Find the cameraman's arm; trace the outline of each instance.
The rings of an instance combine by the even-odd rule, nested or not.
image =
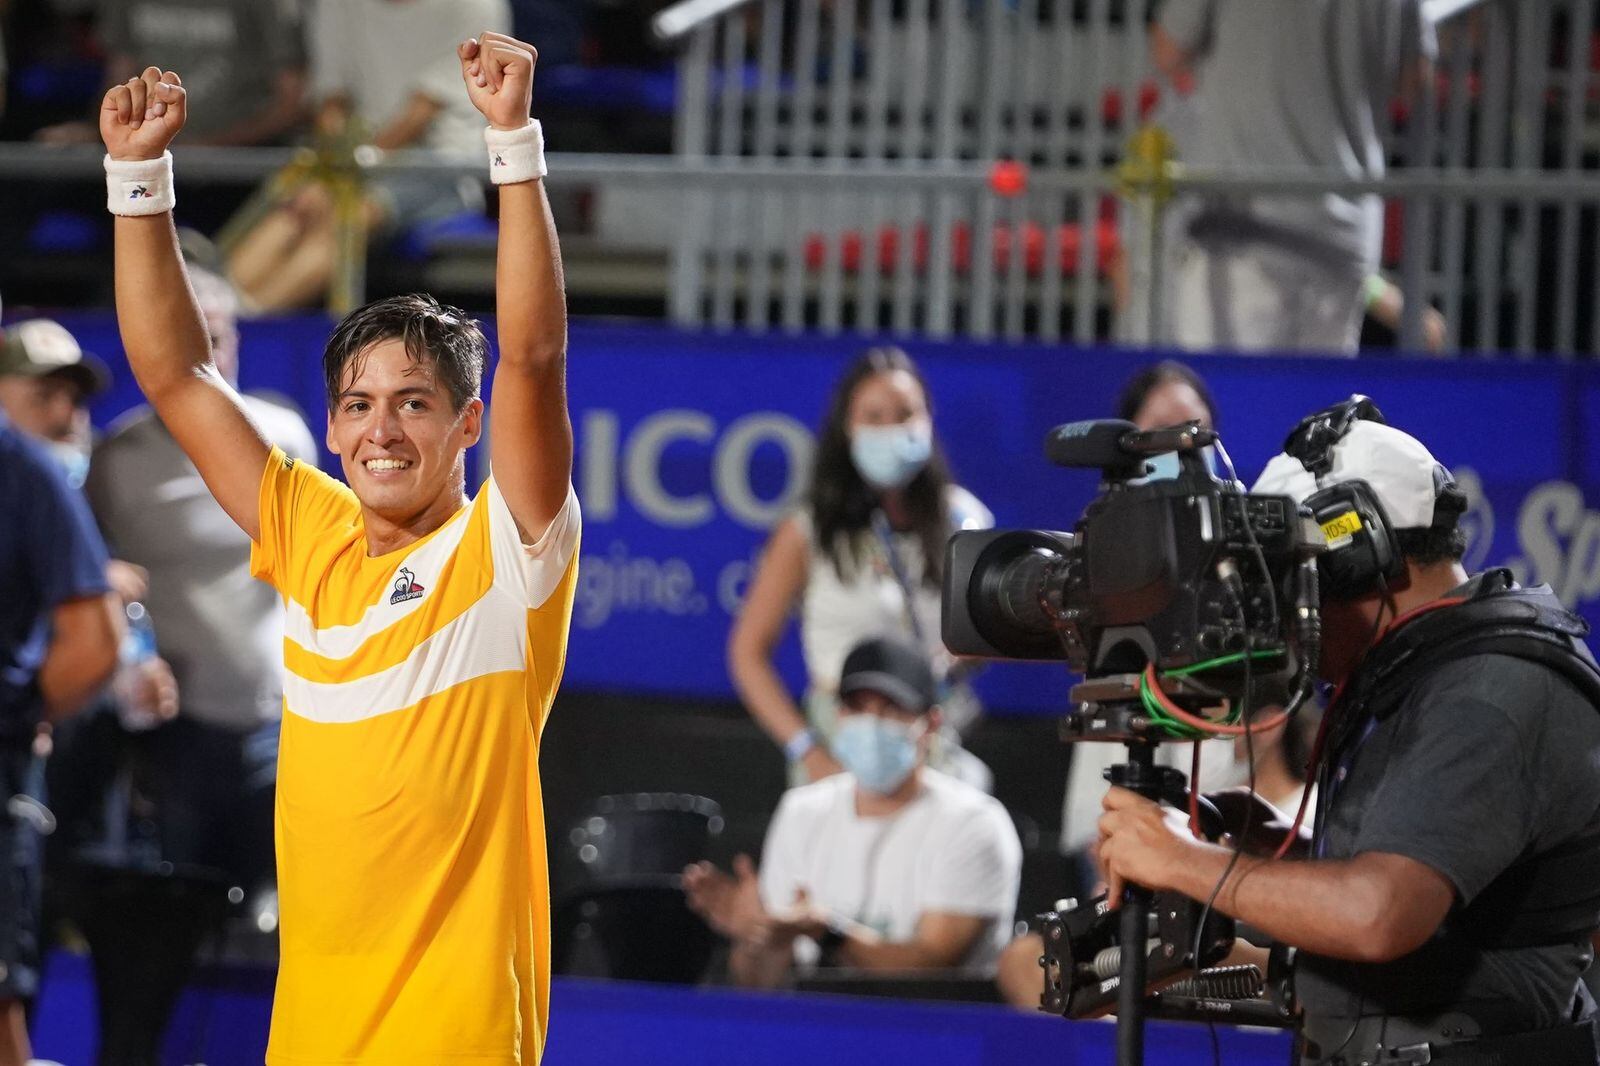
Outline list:
[[[1216,899],[1216,909],[1265,932],[1274,939],[1320,955],[1362,962],[1386,962],[1415,950],[1434,933],[1454,902],[1455,892],[1449,880],[1429,866],[1401,855],[1372,851],[1347,860],[1281,861],[1240,855]],[[1171,889],[1198,901],[1208,899],[1236,853],[1220,846],[1203,843],[1174,828],[1157,805],[1121,788],[1109,791],[1101,824],[1100,858],[1109,875],[1111,899],[1119,900],[1124,882],[1156,889]]]

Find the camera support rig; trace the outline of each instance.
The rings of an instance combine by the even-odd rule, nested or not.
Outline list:
[[[1045,973],[1041,1009],[1070,1018],[1091,1018],[1117,1011],[1117,1066],[1142,1066],[1145,1015],[1185,1020],[1215,1020],[1275,1027],[1292,1027],[1287,978],[1275,972],[1264,977],[1255,965],[1210,969],[1233,948],[1235,922],[1176,892],[1158,892],[1130,884],[1125,886],[1115,926],[1109,918],[1113,902],[1103,896],[1084,907],[1072,899],[1041,917],[1044,951],[1040,961]],[[1062,722],[1063,739],[1069,742],[1122,742],[1129,759],[1106,770],[1107,780],[1153,801],[1183,808],[1188,800],[1186,775],[1153,761],[1162,734],[1144,714],[1138,696],[1139,674],[1122,674],[1085,680],[1071,690],[1079,709]],[[1162,689],[1171,697],[1205,702],[1217,693],[1187,677],[1162,678]],[[1219,839],[1224,831],[1222,814],[1202,797],[1196,803],[1204,836]]]

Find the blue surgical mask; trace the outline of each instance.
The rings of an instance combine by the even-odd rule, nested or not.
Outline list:
[[[887,795],[899,788],[919,762],[918,742],[923,732],[922,722],[914,725],[884,719],[874,714],[860,713],[844,717],[833,739],[833,752],[845,769],[854,776],[860,786],[873,793]]]
[[[868,484],[879,490],[902,489],[926,466],[932,455],[933,438],[931,422],[920,420],[885,426],[858,426],[851,434],[851,456],[856,469]]]

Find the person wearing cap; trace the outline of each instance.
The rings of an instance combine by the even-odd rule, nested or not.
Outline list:
[[[283,691],[282,642],[284,611],[280,596],[250,575],[250,541],[214,500],[195,467],[153,409],[143,405],[120,417],[95,447],[84,489],[113,552],[148,575],[141,599],[154,632],[157,656],[171,668],[173,714],[155,716],[130,690],[118,713],[89,716],[58,736],[49,781],[62,828],[53,838],[53,856],[68,857],[103,840],[98,813],[114,772],[132,762],[138,765],[139,797],[150,805],[160,861],[219,873],[254,899],[271,887],[273,872],[273,803]],[[173,892],[150,896],[140,923],[109,921],[94,878],[62,894],[62,905],[78,922],[96,955],[103,1029],[99,1054],[104,1062],[153,1061],[208,924],[203,911]],[[239,357],[236,296],[227,281],[211,271],[191,266],[190,278],[219,375],[237,389]],[[268,398],[240,393],[240,401],[266,438],[294,459],[316,465],[318,451],[301,414]],[[136,971],[140,979],[116,979],[119,969]]]
[[[1396,1061],[1539,1063],[1548,1066],[1597,1063],[1592,999],[1581,984],[1600,912],[1600,673],[1582,639],[1588,628],[1544,587],[1521,589],[1506,569],[1468,577],[1460,562],[1466,542],[1457,522],[1466,502],[1450,475],[1421,442],[1390,426],[1364,396],[1304,419],[1253,489],[1292,498],[1321,525],[1328,545],[1319,558],[1323,636],[1318,674],[1335,687],[1320,748],[1313,860],[1296,862],[1247,857],[1195,840],[1165,823],[1160,808],[1123,789],[1110,790],[1100,828],[1100,849],[1115,900],[1126,882],[1215,901],[1216,908],[1296,949],[1294,987],[1303,1016],[1302,1063],[1391,1061],[1387,1049],[1407,1050]]]
[[[7,329],[0,345],[0,406],[16,428],[42,442],[60,462],[74,485],[81,485],[87,470],[91,443],[87,401],[110,386],[110,373],[99,359],[83,351],[69,330],[48,318],[20,322]]]
[[[776,986],[794,969],[836,966],[870,972],[938,969],[988,975],[1010,934],[1020,875],[1021,847],[1015,828],[1001,804],[987,793],[925,765],[929,746],[941,723],[934,674],[924,654],[895,638],[876,638],[857,645],[845,658],[839,685],[839,725],[833,750],[846,771],[789,790],[781,801],[767,833],[759,873],[746,855],[736,858],[732,876],[704,862],[686,869],[683,882],[690,906],[733,943],[729,966],[735,982],[750,986]]]

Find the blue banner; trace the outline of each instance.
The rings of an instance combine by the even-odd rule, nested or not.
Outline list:
[[[796,504],[830,385],[862,345],[853,339],[693,334],[662,327],[573,324],[568,385],[579,452],[574,476],[585,514],[583,559],[566,680],[567,687],[730,699],[723,644],[769,527]],[[1511,565],[1524,580],[1546,581],[1594,622],[1600,614],[1600,455],[1600,368],[1547,363],[1215,357],[1188,360],[1213,387],[1221,412],[1220,430],[1243,478],[1251,480],[1301,416],[1358,391],[1373,396],[1393,424],[1421,438],[1456,474],[1471,496],[1469,566]],[[1059,422],[1109,415],[1125,379],[1161,353],[1056,346],[911,343],[907,345],[930,379],[937,428],[961,480],[991,507],[1001,525],[1070,529],[1097,487],[1093,473],[1052,469],[1041,456],[1044,432]],[[249,323],[243,329],[243,385],[284,393],[308,412],[319,433],[325,410],[319,354],[331,327],[321,316]],[[986,704],[998,711],[1051,712],[1062,709],[1070,680],[1061,667],[1013,664],[993,667],[978,682]],[[139,401],[109,313],[63,319],[85,345],[112,365],[118,384],[94,409],[99,425]],[[804,678],[793,633],[780,651],[780,668],[798,690]]]

